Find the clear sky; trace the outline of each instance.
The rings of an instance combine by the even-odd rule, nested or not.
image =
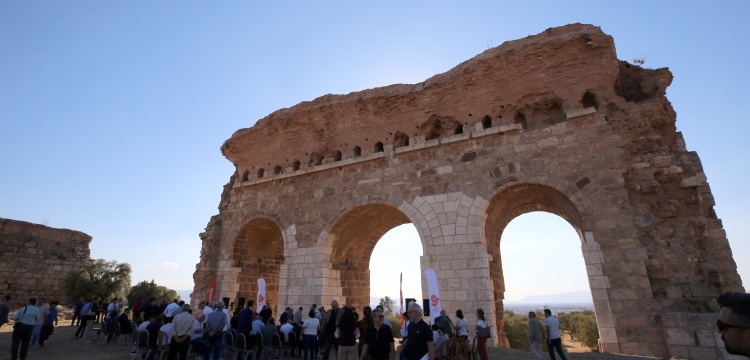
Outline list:
[[[595,24],[614,37],[620,59],[646,58],[645,67],[669,67],[676,77],[667,94],[677,113],[677,128],[684,133],[688,148],[699,153],[743,279],[750,279],[750,214],[747,189],[750,122],[744,106],[750,82],[749,2],[559,1],[468,2],[442,1],[296,1],[225,1],[217,3],[198,1],[11,1],[0,1],[0,216],[78,230],[92,235],[91,256],[132,263],[134,282],[147,279],[177,289],[192,289],[192,275],[201,249],[198,235],[218,209],[219,196],[235,167],[221,155],[219,147],[237,129],[251,126],[268,113],[330,93],[339,94],[396,83],[416,83],[449,69],[493,46],[572,22]],[[556,241],[566,243],[549,217],[528,216],[514,240],[505,239],[510,253],[533,238],[541,247]],[[587,288],[585,277],[563,290],[542,285],[529,290],[512,284],[504,254],[509,298]],[[520,265],[533,260],[539,253],[515,251]],[[537,236],[531,230],[549,229],[554,236]],[[398,257],[396,244],[384,253]],[[567,245],[579,252],[576,242]]]

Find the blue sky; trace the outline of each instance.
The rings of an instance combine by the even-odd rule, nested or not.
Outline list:
[[[717,202],[716,212],[722,218],[743,279],[750,279],[750,213],[746,188],[750,123],[744,104],[750,77],[746,62],[750,49],[747,2],[560,1],[488,2],[395,1],[365,2],[268,2],[226,1],[218,3],[191,1],[9,1],[0,4],[0,216],[83,231],[93,236],[92,257],[130,262],[134,267],[133,282],[147,279],[177,289],[190,288],[201,244],[198,236],[212,215],[218,213],[219,194],[235,168],[218,150],[236,129],[247,127],[275,110],[330,93],[340,94],[396,83],[415,83],[447,70],[494,45],[539,33],[547,28],[575,22],[595,24],[614,37],[620,59],[646,58],[645,67],[669,67],[676,77],[667,94],[678,115],[677,128],[683,132],[689,149],[699,153]],[[519,220],[518,238],[502,241],[523,248],[524,241],[533,238],[539,243],[561,241],[551,219]],[[542,275],[533,289],[514,285],[504,256],[509,299],[552,290]],[[520,265],[540,254],[516,250]],[[571,291],[587,287],[585,276],[568,286]],[[536,236],[531,231],[549,229],[554,236]],[[395,257],[394,244],[384,251]],[[577,243],[569,245],[580,258]],[[560,264],[561,277],[568,270]]]

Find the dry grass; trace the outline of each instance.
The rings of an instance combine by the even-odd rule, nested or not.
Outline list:
[[[118,344],[99,344],[95,342],[85,342],[81,339],[75,339],[74,334],[77,327],[70,326],[70,320],[60,321],[45,347],[34,350],[29,350],[29,359],[70,360],[77,360],[81,359],[90,360],[121,360],[126,358],[130,347],[130,336],[123,336]],[[488,352],[491,359],[496,360],[528,360],[534,358],[529,352],[520,350],[510,349],[489,348]],[[568,359],[575,360],[622,360],[637,359],[641,360],[644,358],[619,355],[591,353],[568,353]],[[7,324],[0,327],[0,358],[6,358],[10,352],[12,326]],[[336,359],[333,355],[330,359]]]

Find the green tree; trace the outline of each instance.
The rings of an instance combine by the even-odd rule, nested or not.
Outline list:
[[[581,342],[582,344],[591,348],[596,348],[598,344],[599,335],[595,312],[590,310],[585,310],[586,311],[564,313],[559,314],[558,318],[560,322],[560,329],[564,331],[569,331],[571,337]]]
[[[131,288],[127,297],[127,303],[132,306],[140,298],[149,299],[147,298],[153,297],[160,299],[165,299],[170,302],[174,299],[181,300],[176,291],[160,285],[155,284],[154,280],[149,281],[151,282],[143,281],[139,282]]]
[[[68,273],[63,280],[62,286],[69,300],[75,300],[83,296],[88,299],[94,296],[99,296],[106,300],[116,297],[122,298],[129,293],[131,282],[131,266],[127,263],[119,263],[116,261],[107,261],[104,259],[88,260],[80,269],[73,270]]]
[[[383,307],[384,313],[386,315],[392,315],[394,314],[395,304],[394,300],[389,297],[389,295],[379,299],[379,305]]]

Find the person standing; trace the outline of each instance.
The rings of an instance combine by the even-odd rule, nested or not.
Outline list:
[[[89,320],[94,320],[94,315],[96,312],[96,297],[84,305],[80,313],[80,325],[75,334],[75,338],[83,338],[85,334],[85,329]]]
[[[722,308],[716,323],[717,327],[725,346],[725,350],[730,354],[739,355],[750,358],[750,294],[731,292],[718,296],[718,303]]]
[[[356,320],[357,320],[352,309],[347,307],[342,310],[342,315],[336,329],[335,335],[338,347],[337,356],[337,360],[358,360],[358,350],[356,342],[360,336],[360,332]]]
[[[7,295],[3,298],[4,300],[2,304],[0,304],[0,327],[5,324],[9,322],[9,321],[8,317],[10,312],[11,306],[10,301],[11,297]]]
[[[317,359],[316,349],[317,337],[319,331],[320,325],[320,320],[316,317],[316,313],[313,307],[308,314],[309,318],[305,320],[302,327],[303,341],[303,351],[304,355],[303,359],[306,360],[308,359],[308,351],[311,356],[311,360]]]
[[[294,314],[293,319],[293,323],[296,324],[302,324],[303,322],[302,317],[302,313],[303,309],[304,308],[300,307],[299,308]]]
[[[395,356],[395,343],[391,328],[384,324],[384,316],[381,309],[377,308],[372,311],[372,322],[373,326],[369,327],[364,337],[364,344],[361,351],[360,360],[394,360]]]
[[[544,331],[541,322],[537,318],[536,313],[531,310],[528,314],[529,319],[528,328],[529,326],[529,331],[530,351],[536,356],[537,360],[543,360],[542,349],[542,343],[544,340]]]
[[[86,298],[82,297],[76,302],[73,316],[71,322],[71,326],[80,326],[81,320],[81,311],[85,303],[85,299]],[[78,321],[77,325],[76,321]]]
[[[476,310],[477,316],[477,324],[476,328],[477,336],[477,350],[481,359],[482,360],[488,360],[488,356],[486,348],[486,345],[488,337],[486,336],[480,336],[480,329],[487,329],[488,327],[485,318],[483,309],[480,308]]]
[[[556,350],[562,360],[567,360],[567,359],[562,349],[561,337],[559,329],[559,322],[557,318],[553,316],[550,309],[544,309],[546,330],[546,336],[547,340],[548,350],[551,360],[555,360],[555,356],[554,352]]]
[[[49,308],[47,318],[42,328],[39,339],[38,343],[40,346],[44,346],[46,342],[54,331],[54,327],[58,325],[58,313],[59,311],[57,307],[59,303],[58,301],[54,301],[49,304]]]
[[[358,343],[358,353],[361,354],[363,353],[364,337],[367,333],[368,329],[373,326],[372,309],[368,306],[363,307],[363,314],[362,318],[358,322],[358,327],[361,335],[360,340]]]
[[[27,306],[24,307],[18,310],[13,317],[13,320],[17,323],[15,324],[12,336],[11,353],[11,359],[14,360],[18,359],[19,346],[20,344],[20,358],[23,360],[27,358],[28,349],[37,319],[41,317],[39,309],[34,305],[38,302],[36,298],[30,298]]]
[[[42,329],[46,322],[49,314],[49,306],[45,302],[45,298],[39,298],[36,305],[39,311],[40,311],[41,317],[37,319],[34,329],[31,341],[31,349],[38,349],[38,342]]]
[[[334,336],[338,322],[342,313],[340,310],[337,300],[333,300],[331,303],[331,309],[327,312],[322,321],[321,337],[322,347],[322,360],[328,360],[331,348],[335,348],[338,352],[338,345]]]
[[[213,360],[223,359],[223,348],[224,328],[227,324],[227,317],[222,311],[225,305],[223,301],[218,301],[216,304],[216,310],[210,313],[205,320],[206,324],[206,335],[207,344],[204,356],[204,360],[209,360],[213,352]]]
[[[450,338],[454,337],[453,330],[453,325],[445,310],[441,310],[440,316],[436,317],[434,323],[436,325],[440,328],[444,329],[445,334]]]
[[[175,360],[179,352],[180,359],[186,359],[191,342],[191,334],[193,330],[195,319],[193,315],[189,312],[190,308],[189,304],[182,304],[182,312],[174,316],[172,323],[172,334],[171,332],[172,342],[170,343],[169,360]]]
[[[457,319],[455,325],[455,332],[458,339],[464,341],[468,339],[468,333],[467,329],[469,324],[464,319],[463,311],[459,308],[456,312]]]
[[[407,336],[403,343],[398,348],[399,351],[404,351],[406,360],[419,360],[426,356],[430,360],[435,360],[434,352],[433,333],[431,328],[422,320],[423,312],[420,306],[415,302],[411,302],[408,307],[408,314],[410,322],[407,328]]]

